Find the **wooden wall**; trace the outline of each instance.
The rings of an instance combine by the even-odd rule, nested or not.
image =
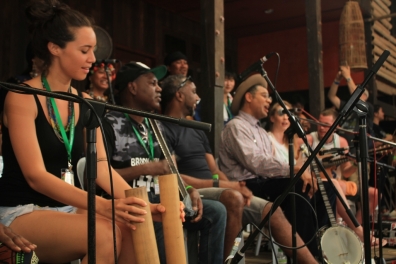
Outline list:
[[[167,53],[179,49],[183,51],[189,59],[191,73],[199,83],[199,72],[206,70],[201,68],[200,55],[200,37],[201,28],[199,23],[152,5],[142,0],[119,0],[115,1],[97,0],[64,0],[65,3],[74,8],[93,18],[96,24],[107,31],[113,40],[113,53],[112,58],[118,59],[125,63],[132,60],[144,62],[151,67],[161,64]],[[28,41],[26,20],[22,9],[28,0],[14,0],[12,1],[1,1],[0,6],[1,13],[0,24],[1,39],[0,44],[0,60],[2,64],[0,68],[0,80],[4,80],[23,71],[26,66],[25,57],[25,51]],[[236,70],[236,40],[227,35],[226,56],[226,62],[227,68]]]
[[[279,92],[293,91],[300,90],[308,90],[308,60],[307,35],[305,27],[301,27],[284,31],[273,32],[266,34],[242,38],[238,39],[238,70],[242,71],[252,63],[258,60],[258,58],[273,51],[277,52],[280,56],[280,69],[277,84],[277,88]],[[339,63],[338,48],[339,50],[339,24],[336,20],[335,22],[326,23],[322,25],[324,86],[329,87],[333,81],[337,71]],[[263,65],[270,78],[274,83],[277,64],[277,59],[275,56]],[[363,72],[352,74],[356,83],[362,82],[364,77]]]

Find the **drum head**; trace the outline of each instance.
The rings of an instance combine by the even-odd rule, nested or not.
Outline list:
[[[323,235],[321,239],[321,243],[323,254],[328,263],[338,264],[339,263],[358,263],[362,260],[363,254],[362,244],[356,234],[352,231],[345,227],[339,226],[337,227],[331,227],[326,230]]]

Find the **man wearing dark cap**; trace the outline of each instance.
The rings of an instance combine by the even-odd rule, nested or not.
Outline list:
[[[106,137],[109,144],[109,151],[113,168],[133,187],[146,186],[150,202],[159,201],[157,175],[170,174],[169,164],[165,161],[157,140],[147,119],[140,116],[123,114],[115,111],[106,114],[104,123]],[[166,66],[161,66],[151,69],[141,63],[127,63],[117,74],[115,88],[119,91],[118,95],[122,106],[149,112],[159,110],[161,98],[161,89],[158,85],[158,80],[166,74]],[[199,263],[221,263],[223,258],[223,244],[226,220],[224,207],[221,203],[204,199],[201,201],[199,193],[193,188],[189,188],[188,191],[190,195],[194,209],[198,211],[197,217],[186,221],[183,226],[189,230],[199,230],[201,234],[199,250]],[[162,229],[162,224],[155,222],[158,250],[162,264],[166,262]]]
[[[176,75],[181,74],[179,75],[187,76],[189,67],[188,64],[187,58],[182,52],[178,51],[169,54],[165,57],[164,62],[170,75]]]
[[[225,253],[229,255],[234,240],[242,226],[252,223],[259,225],[262,220],[270,210],[271,206],[266,200],[253,196],[242,181],[230,181],[224,173],[218,169],[210,148],[208,140],[204,132],[196,129],[183,127],[167,122],[162,122],[165,128],[166,134],[169,144],[176,154],[179,171],[186,183],[191,185],[198,189],[206,198],[220,201],[226,206],[227,212],[227,222],[225,242]],[[162,82],[162,97],[161,106],[164,113],[165,114],[175,118],[185,118],[193,113],[197,100],[199,100],[194,83],[181,75],[174,75],[166,77]],[[279,208],[273,214],[271,220],[271,229],[276,241],[287,246],[291,246],[291,227]],[[316,263],[313,257],[307,249],[308,248],[304,248],[297,251],[298,261],[302,263]],[[297,236],[297,245],[301,246],[304,242]],[[214,181],[212,175],[216,175],[220,176],[218,182]],[[217,183],[219,188],[212,188]],[[292,252],[288,250],[289,255]]]
[[[245,181],[248,188],[257,196],[267,200],[274,201],[283,191],[289,182],[289,164],[279,160],[273,154],[273,148],[268,133],[259,125],[259,120],[266,117],[272,100],[267,89],[267,83],[261,75],[255,74],[248,78],[238,86],[231,107],[232,114],[237,116],[230,121],[223,130],[219,152],[219,168],[232,180]],[[306,199],[296,198],[296,205],[297,213],[296,218],[297,232],[306,243],[316,234],[314,215],[309,204],[314,194],[317,202],[318,227],[328,224],[328,219],[321,195],[317,190],[316,179],[312,179],[309,172],[305,171],[295,187],[296,192]],[[287,218],[292,220],[292,207],[288,198],[281,205]],[[315,239],[308,247],[313,255],[319,257]],[[329,199],[334,208],[335,202],[335,194],[327,189]],[[295,172],[299,170],[300,166],[294,166]]]

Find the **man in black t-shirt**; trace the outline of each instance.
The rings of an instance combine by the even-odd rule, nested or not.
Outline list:
[[[159,145],[148,120],[143,117],[135,115],[128,115],[112,111],[106,114],[104,123],[106,137],[108,141],[112,167],[133,187],[146,186],[150,202],[159,201],[159,187],[155,176],[170,174],[169,166],[163,158]],[[161,89],[158,85],[158,80],[166,74],[166,68],[162,66],[151,69],[141,63],[128,63],[121,68],[117,75],[115,88],[119,91],[120,102],[122,106],[144,111],[151,112],[159,109],[161,97]],[[223,244],[226,219],[224,206],[218,202],[203,199],[202,202],[198,192],[192,188],[188,188],[193,206],[198,212],[197,218],[189,219],[183,225],[188,230],[200,230],[199,263],[223,263]],[[166,263],[162,228],[162,224],[155,223],[157,243],[161,264]]]
[[[200,190],[204,197],[222,202],[225,206],[227,210],[227,221],[225,247],[231,242],[232,247],[232,241],[226,239],[228,238],[235,237],[242,225],[250,223],[259,224],[269,211],[271,206],[269,202],[263,199],[253,196],[251,192],[246,186],[245,182],[229,181],[226,175],[218,169],[206,136],[202,131],[190,128],[182,127],[169,123],[163,122],[170,147],[174,150],[180,172],[185,182]],[[162,109],[165,114],[175,118],[184,118],[193,114],[197,102],[199,98],[196,92],[195,84],[182,75],[173,75],[168,77],[161,82],[162,89],[162,96],[161,105]],[[291,227],[279,207],[271,217],[271,229],[276,241],[284,245],[291,246]],[[297,250],[297,260],[302,263],[317,263],[307,248],[307,247]],[[239,201],[243,197],[246,203],[242,213],[238,215],[233,213],[236,205],[240,206]],[[216,183],[211,176],[216,174],[219,176],[218,188],[210,188]],[[297,234],[297,246],[304,244]],[[291,251],[285,250],[288,255],[291,255]],[[229,199],[230,194],[234,196],[234,199]]]

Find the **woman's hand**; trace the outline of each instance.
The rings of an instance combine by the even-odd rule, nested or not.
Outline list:
[[[131,196],[126,198],[120,199],[114,199],[115,211],[115,220],[125,224],[133,230],[136,230],[134,223],[141,223],[145,221],[145,215],[147,214],[146,209],[147,203],[143,200],[139,198]],[[108,200],[101,198],[97,204],[97,213],[100,214],[109,219],[112,219],[112,207],[111,200]]]
[[[14,233],[11,228],[7,227],[0,223],[0,243],[3,243],[7,246],[14,251],[18,252],[22,250],[24,252],[28,253],[36,249],[38,247],[34,244],[33,244],[23,237]]]
[[[153,221],[160,222],[162,221],[162,215],[165,211],[165,207],[163,205],[159,204],[150,204],[150,208],[152,215]],[[183,202],[180,202],[180,217],[183,223],[185,221],[185,217],[184,206]]]

